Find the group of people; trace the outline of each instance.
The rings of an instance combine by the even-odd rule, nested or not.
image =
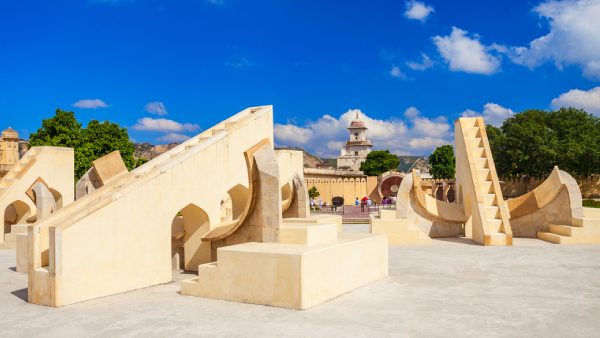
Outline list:
[[[321,197],[318,198],[318,202],[316,198],[312,197],[309,199],[310,207],[312,208],[316,208],[318,207],[320,211],[322,208],[322,201]]]
[[[392,194],[389,198],[385,196],[384,197],[383,201],[382,199],[382,204],[395,204],[396,202],[396,197],[393,195]]]
[[[360,200],[357,196],[355,203],[355,205],[372,205],[372,202],[370,198],[366,195]],[[381,204],[387,205],[388,204],[395,204],[396,202],[396,197],[393,195],[389,196],[391,197],[384,196],[383,200],[382,200]]]

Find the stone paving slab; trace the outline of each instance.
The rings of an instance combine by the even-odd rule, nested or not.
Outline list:
[[[4,338],[15,337],[271,337],[555,337],[598,337],[600,327],[600,245],[556,245],[536,239],[515,238],[514,247],[483,247],[467,239],[433,239],[431,246],[389,246],[390,277],[366,286],[305,311],[293,310],[184,296],[179,293],[181,280],[191,278],[191,274],[174,272],[174,282],[84,302],[61,308],[51,308],[26,303],[27,276],[14,272],[15,258],[14,250],[0,250],[0,336]],[[344,231],[368,232],[368,225],[344,225]]]

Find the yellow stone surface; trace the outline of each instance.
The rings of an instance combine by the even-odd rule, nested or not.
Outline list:
[[[408,219],[399,219],[381,218],[380,215],[370,215],[369,223],[370,225],[370,233],[377,234],[386,234],[388,237],[388,245],[426,245],[431,244],[431,238],[423,233],[420,229],[411,228]]]
[[[312,215],[307,218],[284,218],[282,223],[311,223],[316,224],[331,223],[335,223],[340,234],[342,231],[342,216],[338,215]]]
[[[36,206],[32,199],[26,193],[34,183],[40,179],[46,183],[54,198],[58,210],[74,201],[73,177],[74,167],[74,153],[72,148],[50,147],[32,147],[0,181],[0,211],[2,215],[9,205],[13,205],[18,215],[16,221],[9,224],[11,231],[5,234],[4,230],[0,239],[0,249],[16,248],[16,233],[27,233],[27,219],[31,216],[36,214]],[[26,247],[19,252],[27,251]]]
[[[503,198],[493,158],[485,129],[483,118],[460,118],[455,121],[456,180],[458,203],[463,205],[466,218],[465,227],[465,236],[483,245],[512,245],[512,229],[510,225],[508,208]]]
[[[311,245],[332,241],[337,239],[337,225],[333,223],[331,224],[324,224],[316,223],[318,224],[302,223],[283,223],[278,230],[279,244],[288,244]]]
[[[247,243],[218,249],[218,262],[201,265],[198,270],[198,277],[182,282],[182,294],[195,296],[297,309],[307,309],[340,295],[385,277],[388,275],[388,263],[387,236],[383,235],[341,233],[336,240],[314,245],[304,245],[261,243]]]

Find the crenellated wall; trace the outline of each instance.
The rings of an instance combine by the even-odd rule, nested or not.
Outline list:
[[[308,189],[310,189],[314,186],[320,194],[323,204],[327,203],[331,204],[332,198],[340,196],[344,198],[345,205],[354,205],[357,197],[361,200],[366,194],[372,200],[376,202],[381,201],[377,189],[377,177],[373,176],[374,177],[358,178],[324,178],[320,179],[314,178],[308,178],[304,180]]]

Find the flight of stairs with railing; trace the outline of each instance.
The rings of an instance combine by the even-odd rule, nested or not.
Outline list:
[[[501,190],[486,132],[484,123],[482,118],[461,118],[461,123],[464,139],[469,141],[465,145],[469,162],[475,164],[475,173],[471,170],[474,182],[475,188],[480,193],[484,208],[481,212],[482,226],[487,226],[488,231],[485,237],[485,245],[512,245],[512,231],[509,223],[508,208],[502,196]],[[478,210],[473,210],[473,212],[478,212]]]

